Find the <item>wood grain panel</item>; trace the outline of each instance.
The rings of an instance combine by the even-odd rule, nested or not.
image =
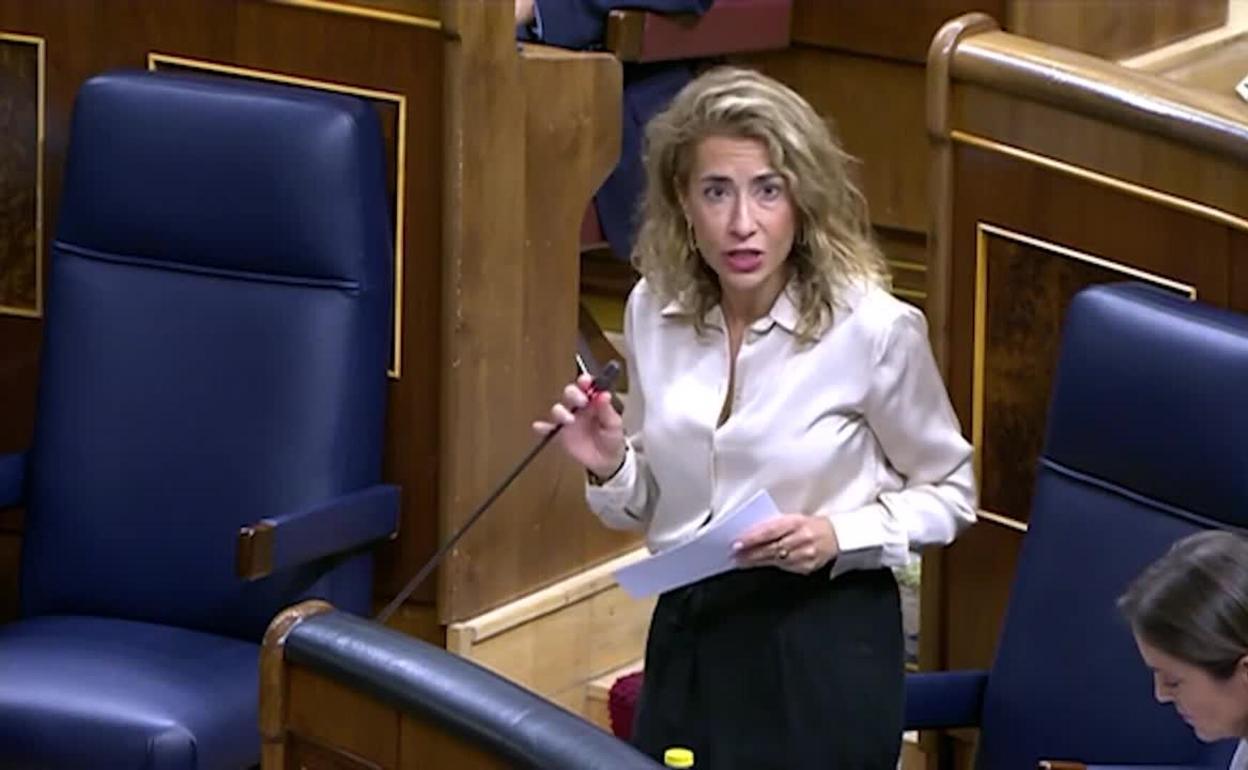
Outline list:
[[[1248,71],[1248,32],[1241,32],[1233,37],[1225,38],[1212,45],[1204,46],[1177,57],[1161,60],[1148,65],[1144,69],[1172,81],[1195,88],[1227,96],[1234,96],[1236,86]]]
[[[857,52],[868,55],[918,63],[924,63],[932,37],[947,20],[972,11],[986,12],[1016,34],[1117,60],[1224,24],[1227,16],[1227,0],[977,0],[795,0],[793,12],[793,42]]]
[[[1017,531],[981,520],[949,547],[943,575],[947,598],[949,656],[945,666],[951,670],[987,668],[991,666],[1014,575],[1015,566],[1022,546],[1023,535]]]
[[[18,574],[20,567],[21,538],[19,534],[0,532],[0,623],[15,619],[18,614],[19,595],[18,590]]]
[[[1028,521],[1038,459],[1043,448],[1047,410],[1058,357],[1062,322],[1067,306],[1079,290],[1093,284],[1140,279],[1190,297],[1190,292],[1167,286],[1134,272],[1127,264],[1115,265],[1096,255],[1073,252],[1057,244],[1030,241],[994,228],[982,229],[977,249],[980,285],[975,302],[981,306],[985,325],[976,332],[982,351],[982,383],[974,428],[979,463],[980,505],[987,510],[1021,521]]]
[[[0,316],[0,401],[4,406],[0,411],[0,453],[23,451],[29,448],[33,431],[35,406],[35,383],[37,375],[41,322],[33,319]]]
[[[985,222],[1127,265],[1196,287],[1199,299],[1219,305],[1227,303],[1229,274],[1229,230],[1225,225],[1134,195],[976,147],[959,144],[955,149],[956,178],[954,196],[953,252],[956,256],[953,264],[950,304],[951,311],[950,392],[964,425],[969,424],[974,363],[975,251],[978,222]]]
[[[1230,307],[1243,310],[1248,313],[1248,233],[1236,231],[1231,233],[1230,253],[1231,253],[1229,300]]]
[[[400,713],[395,709],[306,668],[287,663],[287,729],[296,736],[315,745],[327,746],[385,768],[397,767],[400,749],[399,734]],[[326,720],[326,714],[334,714],[335,718]]]
[[[455,362],[444,369],[446,445],[443,450],[443,531],[451,533],[535,442],[530,423],[547,410],[573,375],[577,317],[579,221],[585,205],[618,156],[621,75],[618,62],[608,55],[580,54],[527,45],[516,60],[510,18],[487,2],[480,22],[488,28],[464,30],[463,35],[495,35],[508,41],[502,50],[456,64],[448,75],[464,122],[451,130],[463,137],[452,142],[486,149],[465,155],[447,213],[457,224],[459,242],[447,243],[445,295],[455,303],[446,313],[473,323],[448,323],[444,328],[446,355]],[[631,547],[636,538],[604,530],[585,507],[583,474],[554,450],[541,455],[464,540],[446,570],[439,607],[445,622],[467,619]],[[516,151],[516,129],[500,133],[495,126],[522,126],[528,142],[525,152]],[[497,91],[485,92],[477,85],[481,77],[497,78]],[[499,193],[506,189],[523,190],[523,197]]]
[[[286,752],[287,762],[284,769],[295,770],[383,770],[383,766],[371,761],[331,747],[319,744],[296,735],[290,735],[288,739],[288,746]]]
[[[925,233],[929,219],[927,198],[928,162],[924,112],[925,78],[923,67],[853,54],[805,46],[776,53],[745,57],[739,60],[784,82],[802,95],[839,135],[847,151],[859,160],[855,171],[870,207],[871,222],[879,226]]]
[[[1094,2],[1055,2],[1051,0],[1009,0],[1009,20],[1007,26],[1013,33],[1109,59],[1120,59],[1148,51],[1189,36],[1221,26],[1226,22],[1228,10],[1227,0],[1098,0]]]
[[[922,309],[926,301],[927,289],[927,240],[924,234],[899,229],[876,227],[876,236],[887,261],[892,277],[894,294],[900,298],[913,304]]]
[[[38,315],[40,308],[41,233],[40,210],[40,134],[42,45],[40,40],[7,36],[0,32],[0,314]]]
[[[946,20],[971,11],[983,11],[1000,20],[1006,17],[1006,0],[848,0],[794,0],[792,38],[794,42],[923,64],[932,38]]]
[[[507,762],[427,722],[419,721],[407,715],[403,715],[400,727],[400,770],[443,770],[447,768],[471,768],[475,770],[506,770],[511,767]]]
[[[1056,160],[1084,176],[1095,174],[1131,185],[1162,192],[1176,200],[1233,214],[1248,224],[1248,177],[1243,164],[1199,144],[1199,135],[1190,141],[1153,134],[1135,125],[1111,122],[1067,108],[1020,99],[981,86],[969,85],[956,89],[950,103],[951,130],[983,138],[1039,156],[1034,163]],[[1240,118],[1248,125],[1248,105],[1234,105]]]

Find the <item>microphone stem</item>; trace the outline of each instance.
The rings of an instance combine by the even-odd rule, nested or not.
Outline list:
[[[423,581],[438,565],[450,550],[527,466],[563,428],[563,424],[556,424],[553,429],[537,442],[520,462],[476,509],[464,524],[460,526],[450,538],[445,541],[409,582],[376,616],[376,622],[384,623],[410,596]]]

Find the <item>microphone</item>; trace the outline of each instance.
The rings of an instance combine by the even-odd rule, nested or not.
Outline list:
[[[434,554],[404,587],[378,614],[375,619],[378,623],[384,623],[438,565],[449,551],[520,474],[527,466],[551,441],[565,425],[559,423],[536,443],[526,455],[476,509],[464,524],[458,528],[452,536],[442,544]],[[620,364],[615,360],[610,360],[592,381],[586,394],[591,402],[598,393],[609,391],[621,372]],[[581,411],[579,407],[571,410],[573,414]]]

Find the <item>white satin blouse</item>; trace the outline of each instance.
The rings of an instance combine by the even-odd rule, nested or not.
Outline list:
[[[630,383],[625,425],[629,448],[621,471],[601,486],[587,485],[588,505],[610,528],[645,529],[648,548],[657,552],[683,541],[718,515],[747,500],[758,488],[766,488],[782,511],[829,517],[842,550],[831,569],[832,578],[846,570],[905,565],[910,550],[948,542],[975,520],[976,500],[971,447],[964,438],[931,354],[923,314],[876,286],[861,285],[843,292],[831,323],[814,343],[799,345],[794,332],[799,315],[789,288],[779,296],[769,313],[749,326],[738,355],[731,415],[717,427],[729,383],[729,342],[721,309],[710,310],[704,335],[695,333],[689,310],[678,301],[663,304],[644,279],[632,291],[626,307],[625,332]]]

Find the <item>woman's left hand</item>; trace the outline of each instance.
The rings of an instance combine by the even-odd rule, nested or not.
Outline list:
[[[835,531],[829,519],[825,517],[800,514],[780,514],[753,527],[733,544],[740,567],[773,566],[795,573],[808,574],[828,565],[839,554],[839,545]]]

